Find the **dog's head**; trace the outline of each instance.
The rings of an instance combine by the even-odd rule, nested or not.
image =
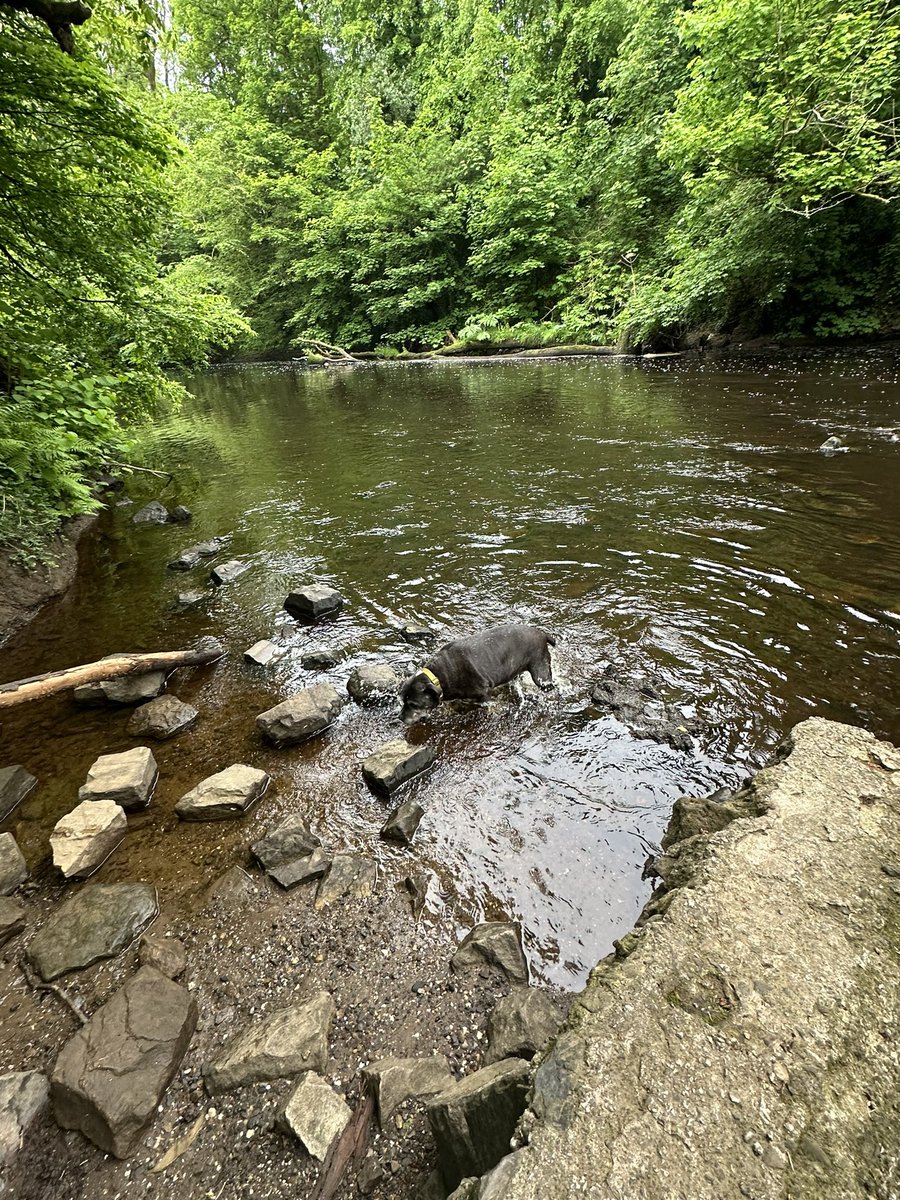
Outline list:
[[[404,681],[399,690],[399,695],[402,702],[401,719],[406,723],[410,723],[439,705],[442,698],[441,689],[422,672],[417,672]]]

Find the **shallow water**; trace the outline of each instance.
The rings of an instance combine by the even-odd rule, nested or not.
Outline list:
[[[899,740],[900,443],[889,440],[900,419],[897,357],[879,352],[770,361],[582,360],[480,365],[392,365],[305,371],[282,365],[216,369],[188,381],[192,399],[160,427],[155,461],[177,476],[163,489],[137,476],[129,488],[138,503],[154,496],[195,509],[191,527],[134,528],[129,507],[114,508],[87,541],[79,583],[0,655],[0,678],[14,678],[123,650],[180,648],[199,634],[214,633],[230,647],[226,663],[174,677],[169,688],[202,709],[198,729],[155,750],[163,774],[154,804],[97,877],[155,879],[165,905],[187,904],[215,873],[245,856],[247,843],[287,811],[305,810],[328,844],[374,852],[392,878],[417,865],[433,871],[428,908],[463,927],[484,916],[520,918],[535,974],[572,988],[631,924],[646,894],[640,867],[663,832],[674,797],[735,784],[761,764],[790,725],[814,713],[852,722]],[[299,749],[277,752],[258,742],[253,716],[316,678],[298,665],[301,651],[314,642],[346,649],[346,661],[324,676],[342,687],[352,664],[384,657],[404,669],[424,656],[393,633],[407,619],[431,624],[442,640],[510,619],[539,623],[558,635],[559,692],[539,697],[526,687],[466,713],[441,712],[409,733],[413,740],[435,739],[440,763],[406,793],[420,799],[427,813],[410,851],[385,847],[376,836],[388,808],[362,786],[357,761],[380,742],[403,734],[394,712],[347,708],[328,735]],[[63,698],[13,711],[4,723],[0,765],[21,760],[43,781],[10,822],[32,863],[42,856],[52,823],[70,807],[95,755],[128,747],[127,712],[78,710]],[[669,696],[706,726],[693,755],[637,739],[589,703],[590,682],[609,663],[662,677]],[[201,777],[237,760],[264,766],[275,776],[271,792],[242,823],[180,827],[171,813],[176,800]],[[198,610],[176,612],[175,593],[206,583],[210,563],[188,574],[166,571],[166,561],[192,541],[233,533],[228,552],[253,568]],[[347,602],[340,619],[309,631],[280,610],[288,589],[316,577],[337,585]],[[244,665],[241,650],[270,635],[290,650],[269,672]],[[850,451],[825,457],[816,448],[832,432],[845,436]]]

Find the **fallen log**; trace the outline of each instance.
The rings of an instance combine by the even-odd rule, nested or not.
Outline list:
[[[179,667],[209,664],[222,657],[226,650],[216,638],[207,637],[199,640],[194,647],[181,651],[166,652],[117,654],[96,662],[52,672],[0,685],[0,709],[7,708],[32,700],[41,699],[80,685],[102,681],[123,676],[143,674],[153,671],[168,671]]]

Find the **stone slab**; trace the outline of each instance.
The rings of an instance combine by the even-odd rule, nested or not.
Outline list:
[[[122,952],[157,916],[159,910],[155,886],[145,883],[119,883],[115,884],[92,884],[84,887],[75,895],[66,900],[45,921],[29,945],[28,958],[44,981],[48,982],[69,971],[86,967],[101,959],[113,957]]]
[[[242,653],[244,660],[255,665],[263,667],[269,666],[283,656],[286,651],[286,647],[280,646],[268,639],[263,639],[255,643]]]
[[[142,965],[152,967],[170,979],[178,979],[186,970],[186,948],[179,939],[151,930],[142,937],[139,946],[139,960]]]
[[[367,784],[375,791],[384,794],[390,794],[414,777],[428,769],[436,760],[436,750],[428,745],[414,747],[399,739],[384,744],[366,758],[362,764],[362,774]]]
[[[562,1023],[562,1013],[547,993],[535,988],[517,987],[498,1001],[491,1013],[488,1022],[488,1047],[485,1053],[486,1065],[511,1057],[531,1059],[548,1044],[557,1033]]]
[[[445,1056],[437,1054],[426,1057],[396,1058],[390,1057],[374,1061],[365,1068],[363,1074],[373,1087],[377,1103],[380,1123],[383,1129],[397,1107],[408,1099],[430,1097],[445,1091],[456,1082]]]
[[[335,667],[340,663],[342,656],[340,652],[324,647],[315,647],[301,655],[301,665],[304,670],[319,671],[329,670]]]
[[[270,830],[259,840],[252,845],[251,849],[257,861],[263,869],[270,872],[274,869],[307,857],[321,844],[320,838],[310,830],[303,816],[294,815],[287,818],[277,826]]]
[[[85,785],[80,786],[78,795],[80,801],[112,801],[127,811],[141,810],[149,805],[158,777],[158,768],[152,752],[148,747],[140,746],[124,752],[102,755],[90,767]]]
[[[8,896],[13,892],[27,879],[29,872],[23,855],[15,839],[11,833],[2,833],[0,837],[0,897]]]
[[[332,861],[331,856],[320,847],[316,847],[308,856],[278,865],[272,868],[269,873],[283,888],[289,889],[302,883],[322,878],[330,869]]]
[[[319,683],[307,688],[256,717],[256,724],[263,737],[273,745],[281,747],[300,743],[324,731],[336,718],[347,701],[331,684]]]
[[[85,800],[58,821],[50,836],[50,844],[54,866],[68,879],[85,878],[94,872],[109,856],[122,840],[127,830],[127,819],[124,809],[113,801],[103,800]]]
[[[409,845],[413,838],[424,815],[424,808],[414,800],[407,800],[395,808],[389,816],[380,832],[380,837],[385,840],[395,841],[403,845]]]
[[[390,665],[382,663],[364,664],[353,669],[346,685],[350,697],[357,703],[364,706],[373,706],[393,702],[397,697],[402,680]]]
[[[141,704],[159,695],[165,687],[166,673],[161,671],[154,671],[136,675],[124,676],[99,682],[82,685],[73,689],[74,702],[88,706],[92,705],[115,704],[123,705]]]
[[[173,695],[167,694],[156,698],[141,706],[135,710],[127,725],[127,732],[133,736],[158,740],[167,740],[194,727],[198,718],[198,710],[191,705],[183,702]]]
[[[352,1117],[352,1112],[344,1099],[319,1075],[313,1072],[307,1072],[288,1096],[278,1115],[277,1124],[284,1131],[296,1137],[312,1157],[324,1162],[335,1140],[341,1135]]]
[[[11,1163],[20,1150],[24,1138],[33,1122],[49,1102],[49,1083],[45,1075],[37,1071],[25,1071],[0,1075],[0,1171]],[[2,1172],[0,1174],[0,1192],[4,1191]]]
[[[17,764],[0,769],[0,821],[5,820],[37,783],[37,779],[22,766]]]
[[[284,601],[284,608],[292,617],[307,622],[314,622],[337,614],[343,608],[343,598],[335,589],[323,584],[310,584],[299,588],[289,594]]]
[[[521,927],[515,922],[485,922],[473,927],[460,944],[451,961],[452,969],[480,968],[489,965],[501,971],[511,982],[523,984],[528,982],[528,970],[521,942]]]
[[[222,586],[234,581],[250,569],[251,563],[234,559],[214,567],[210,573],[210,578],[216,586]]]
[[[174,570],[185,571],[193,569],[203,560],[214,556],[222,550],[229,542],[229,538],[221,537],[192,545],[184,550],[167,564],[169,569]]]
[[[319,886],[315,901],[315,909],[320,910],[329,906],[341,898],[367,898],[373,891],[377,875],[375,862],[360,856],[340,854],[333,858],[330,870]]]
[[[243,764],[235,764],[201,781],[175,804],[175,812],[180,819],[190,821],[215,821],[239,818],[264,794],[270,782],[270,776],[263,770]]]

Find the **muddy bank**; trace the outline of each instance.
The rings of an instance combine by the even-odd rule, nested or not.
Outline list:
[[[900,1055],[896,1038],[900,1006],[900,752],[859,729],[814,718],[797,725],[784,749],[788,757],[761,772],[729,806],[734,821],[711,835],[697,832],[717,820],[714,805],[677,805],[667,851],[656,861],[661,883],[634,933],[619,941],[617,953],[599,964],[571,1013],[568,1026],[537,1071],[529,1110],[520,1127],[520,1148],[485,1179],[461,1188],[458,1200],[554,1200],[571,1197],[718,1200],[725,1195],[761,1199],[896,1196],[900,1155]]]
[[[78,544],[80,537],[95,523],[95,516],[83,516],[68,522],[52,540],[47,550],[49,565],[40,565],[30,572],[10,561],[7,555],[0,553],[0,646],[10,640],[17,630],[33,618],[44,604],[55,597],[62,595],[74,582],[78,565]]]

